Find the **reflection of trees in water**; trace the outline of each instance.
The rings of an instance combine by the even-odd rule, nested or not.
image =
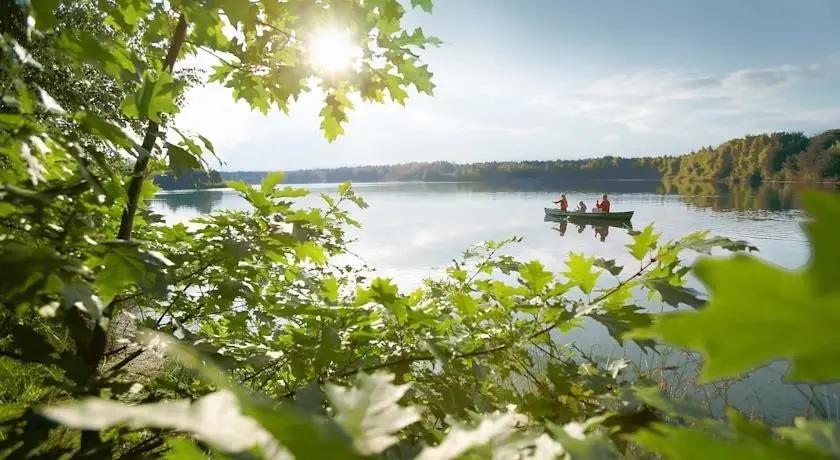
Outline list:
[[[798,208],[797,194],[804,190],[822,187],[817,184],[767,183],[754,187],[735,185],[731,185],[724,183],[665,183],[664,188],[666,193],[681,195],[684,201],[695,206],[709,208],[720,211],[766,210],[777,211],[789,210]],[[836,189],[833,184],[827,189]]]
[[[193,191],[195,192],[177,193],[170,193],[158,195],[151,201],[152,203],[166,206],[170,212],[177,212],[181,210],[192,209],[196,210],[199,214],[208,214],[221,204],[223,196],[223,192],[219,191]]]

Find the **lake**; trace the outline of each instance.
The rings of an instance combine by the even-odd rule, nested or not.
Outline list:
[[[793,186],[772,183],[756,189],[713,186],[709,184],[687,187],[666,186],[659,182],[639,181],[612,181],[560,188],[528,185],[520,186],[466,183],[397,183],[353,184],[370,206],[367,210],[353,210],[352,215],[364,227],[351,233],[359,240],[352,245],[353,252],[382,276],[393,278],[404,290],[416,287],[424,277],[435,276],[467,247],[482,241],[518,236],[525,238],[506,252],[525,260],[538,259],[555,272],[565,271],[564,260],[571,251],[613,259],[630,268],[638,266],[624,246],[632,240],[626,228],[567,225],[544,221],[544,209],[565,192],[572,208],[581,200],[591,208],[604,192],[608,194],[614,211],[633,210],[632,228],[639,230],[651,222],[666,241],[697,230],[710,230],[713,234],[747,241],[759,248],[758,257],[790,269],[797,268],[808,261],[810,246],[800,226],[805,214],[797,207]],[[793,415],[811,414],[840,419],[840,392],[836,387],[798,388],[780,382],[786,364],[777,362],[736,383],[701,388],[687,387],[697,363],[681,353],[660,357],[643,354],[633,344],[621,347],[610,338],[603,327],[593,323],[564,336],[557,335],[556,340],[573,341],[584,350],[606,358],[624,357],[645,370],[664,364],[680,364],[680,374],[667,377],[673,386],[687,386],[683,391],[711,400],[714,413],[718,413],[726,401],[746,410],[752,410],[772,423],[788,423]],[[247,209],[247,203],[232,190],[160,192],[151,202],[151,208],[172,223],[186,221],[218,209]],[[315,192],[334,193],[336,184],[300,185]],[[314,193],[301,203],[318,205],[318,193]],[[661,310],[661,305],[651,305],[650,309]],[[816,410],[808,399],[816,399]],[[691,286],[701,288],[693,280]]]

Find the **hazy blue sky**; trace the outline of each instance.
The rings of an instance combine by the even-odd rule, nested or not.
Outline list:
[[[412,14],[412,20],[447,43],[441,48],[427,53],[425,60],[435,73],[436,97],[416,96],[405,107],[361,105],[350,116],[345,135],[330,145],[319,133],[318,100],[304,99],[293,108],[289,117],[279,113],[266,117],[234,102],[224,88],[214,87],[193,91],[179,120],[182,126],[208,134],[227,163],[225,169],[287,169],[442,160],[461,162],[592,157],[607,154],[631,156],[685,152],[746,134],[779,130],[815,132],[840,126],[840,0],[436,0],[433,15]]]

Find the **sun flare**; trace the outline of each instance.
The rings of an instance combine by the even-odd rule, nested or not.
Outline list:
[[[353,43],[349,32],[336,29],[323,29],[314,34],[310,40],[310,45],[308,51],[310,62],[314,65],[328,71],[337,71],[345,69],[353,63],[361,54],[361,49]]]

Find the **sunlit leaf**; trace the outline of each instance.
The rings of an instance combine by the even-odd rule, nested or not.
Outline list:
[[[583,254],[575,253],[570,253],[566,263],[568,271],[563,273],[569,280],[581,289],[585,294],[591,293],[595,286],[600,275],[600,271],[594,270],[595,257],[586,258]]]
[[[637,234],[633,235],[633,243],[626,245],[630,250],[631,255],[637,260],[642,261],[650,250],[654,248],[661,234],[655,233],[654,232],[652,223]]]
[[[269,172],[263,179],[261,183],[261,191],[266,194],[273,190],[277,185],[283,181],[285,174],[281,171],[276,171],[274,172]]]
[[[500,443],[516,432],[517,418],[514,413],[486,415],[480,421],[476,427],[461,426],[457,425],[452,427],[443,440],[437,445],[433,447],[426,447],[415,460],[446,460],[458,458],[476,448],[492,443]]]
[[[431,13],[433,7],[432,0],[411,0],[411,3],[412,7],[418,7],[422,8],[422,10],[428,13]]]
[[[325,389],[328,399],[337,412],[335,419],[353,438],[354,447],[363,455],[369,455],[381,452],[397,442],[398,438],[394,434],[420,419],[420,410],[415,407],[404,407],[397,404],[409,388],[409,384],[393,385],[394,374],[378,372],[370,375],[360,374],[354,387],[347,388],[328,384]]]
[[[177,87],[169,73],[162,73],[156,76],[149,72],[143,74],[143,81],[135,93],[127,98],[122,105],[123,112],[128,116],[143,119],[149,119],[159,122],[161,114],[172,114],[177,112],[178,108],[174,100],[177,94]]]
[[[520,269],[520,275],[526,286],[534,292],[541,292],[553,279],[553,274],[545,270],[542,264],[538,261],[535,260],[522,265]],[[570,266],[570,271],[575,269]]]
[[[200,440],[228,452],[241,452],[257,445],[268,455],[276,455],[283,451],[274,438],[252,419],[243,415],[236,398],[231,392],[219,391],[208,395],[194,402],[187,400],[181,400],[135,405],[128,405],[115,401],[93,398],[47,407],[41,411],[47,417],[69,427],[77,429],[102,430],[117,426],[161,428],[188,432]],[[224,419],[224,423],[217,422]]]
[[[295,251],[296,255],[299,260],[310,260],[314,263],[319,264],[326,263],[327,257],[325,249],[317,244],[312,242],[304,242],[295,246]]]

